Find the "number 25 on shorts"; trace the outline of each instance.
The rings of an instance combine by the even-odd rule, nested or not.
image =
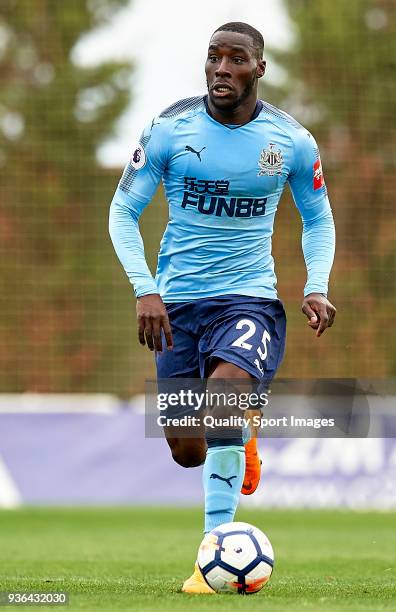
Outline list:
[[[241,319],[236,325],[236,329],[240,330],[247,327],[249,329],[235,340],[231,345],[247,350],[251,350],[254,346],[246,341],[256,333],[256,326],[254,322],[248,319]],[[264,330],[261,342],[261,346],[257,347],[257,353],[261,361],[261,362],[256,358],[254,362],[255,364],[262,374],[264,374],[263,368],[261,363],[267,358],[268,350],[268,344],[271,339],[271,337],[267,330]]]

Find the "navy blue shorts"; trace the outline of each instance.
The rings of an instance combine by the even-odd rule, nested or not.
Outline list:
[[[172,330],[174,346],[173,351],[166,350],[164,341],[164,350],[156,355],[157,374],[159,379],[180,378],[208,378],[213,360],[220,359],[232,363],[246,371],[254,378],[268,385],[275,374],[284,354],[286,325],[285,312],[281,301],[255,297],[236,295],[226,295],[217,297],[180,303],[166,304]]]

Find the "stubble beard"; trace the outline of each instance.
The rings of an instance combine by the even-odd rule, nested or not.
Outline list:
[[[206,81],[208,92],[208,94],[212,104],[220,111],[224,111],[231,112],[235,110],[249,97],[255,86],[257,80],[256,73],[254,72],[250,81],[246,85],[244,89],[241,93],[236,100],[232,101],[227,105],[223,104],[222,103],[218,104],[219,101],[212,97],[209,87],[208,81]]]

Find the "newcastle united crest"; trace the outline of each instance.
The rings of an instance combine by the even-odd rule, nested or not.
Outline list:
[[[268,149],[263,149],[261,153],[260,158],[258,162],[259,169],[258,176],[262,176],[265,175],[269,176],[280,175],[282,171],[283,161],[283,157],[280,149],[274,151],[275,144],[270,143]]]

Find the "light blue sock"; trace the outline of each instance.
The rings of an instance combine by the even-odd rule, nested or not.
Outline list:
[[[248,425],[244,424],[242,427],[242,440],[244,445],[248,443],[250,440],[252,436],[251,428],[250,425]]]
[[[240,492],[244,476],[245,466],[245,451],[244,446],[231,445],[227,446],[211,446],[208,448],[205,462],[203,470],[203,483],[205,495],[205,525],[204,532],[207,533],[221,524],[232,521],[238,504]]]

